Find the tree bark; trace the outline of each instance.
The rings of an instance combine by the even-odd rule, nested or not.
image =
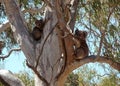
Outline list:
[[[17,4],[15,1],[16,0],[4,0],[4,2],[6,10],[7,15],[11,26],[12,30],[14,34],[15,40],[16,38],[17,44],[18,42],[22,50],[27,58],[29,62],[30,63],[35,65],[34,60],[36,59],[34,58],[33,60],[33,57],[35,57],[35,53],[33,40],[30,38],[32,36],[28,33],[27,29],[26,24],[23,17]]]
[[[11,27],[15,37],[25,55],[27,59],[26,62],[28,66],[29,67],[34,71],[35,75],[36,85],[34,86],[64,86],[64,83],[69,73],[80,66],[89,62],[93,62],[96,60],[93,58],[86,58],[79,61],[76,61],[74,58],[73,37],[73,36],[70,30],[72,30],[73,32],[74,28],[75,20],[77,7],[79,0],[64,0],[66,1],[60,0],[51,0],[51,2],[46,0],[44,0],[47,5],[46,10],[45,21],[46,19],[45,25],[43,30],[43,34],[40,40],[41,41],[35,42],[27,28],[22,14],[15,0],[4,0],[4,2],[6,10],[7,15],[10,22]],[[114,67],[119,69],[120,63],[112,64],[112,60],[104,58],[100,58],[100,59],[96,61],[101,62],[107,62],[111,65],[114,65]],[[76,12],[66,11],[69,13],[66,13],[65,9],[70,9],[66,8],[68,4],[71,4],[71,2],[74,7],[74,11]],[[63,16],[66,15],[69,14],[70,14],[71,19],[69,16]],[[66,21],[65,17],[66,18],[69,19]],[[70,23],[68,23],[69,20]]]
[[[1,81],[3,85],[8,86],[25,86],[21,80],[15,76],[9,71],[5,70],[0,70],[0,83]]]

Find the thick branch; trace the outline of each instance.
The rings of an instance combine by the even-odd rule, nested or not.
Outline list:
[[[6,86],[25,86],[22,81],[15,76],[9,71],[5,70],[0,70],[0,82],[1,82]]]
[[[78,6],[80,0],[74,0],[73,4],[72,2],[73,6],[71,10],[71,16],[70,27],[73,33],[75,24],[77,14],[77,10]]]
[[[106,63],[110,65],[110,66],[119,71],[120,71],[120,63],[113,61],[113,59],[106,57],[102,56],[98,56],[101,57],[97,60],[94,60],[98,57],[93,55],[91,56],[89,56],[79,61],[75,61],[74,63],[69,66],[72,70],[73,70],[85,64],[92,62],[95,63],[93,62]],[[74,65],[74,66],[73,67],[73,65]]]
[[[4,60],[6,58],[10,56],[13,51],[20,51],[21,49],[19,47],[18,49],[14,49],[10,50],[8,54],[3,56],[0,56],[0,58]]]
[[[70,73],[77,68],[85,64],[92,62],[94,63],[95,62],[103,63],[107,63],[112,67],[117,70],[120,71],[120,63],[118,63],[107,57],[101,56],[100,57],[100,58],[96,60],[97,56],[91,55],[93,56],[89,56],[83,59],[78,61],[79,60],[75,61],[66,67],[65,71],[64,72],[58,79],[58,82],[59,80],[58,85],[59,86],[60,83],[59,82],[63,81],[61,82],[65,83],[64,82],[66,79],[69,73]]]
[[[0,82],[4,85],[6,86],[10,86],[10,84],[5,81],[2,77],[0,77]]]
[[[28,12],[32,14],[39,13],[40,11],[40,13],[45,9],[46,5],[44,4],[40,9],[34,8],[35,9],[32,8],[26,9],[21,12],[25,13]]]
[[[35,64],[33,63],[35,59],[35,58],[33,59],[31,58],[35,57],[35,52],[34,47],[32,42],[31,37],[28,31],[27,30],[26,24],[24,18],[23,20],[23,16],[22,16],[19,8],[15,1],[16,0],[4,0],[5,7],[6,9],[6,13],[10,22],[11,27],[14,34],[14,36],[19,44],[23,52],[28,60],[31,64]]]

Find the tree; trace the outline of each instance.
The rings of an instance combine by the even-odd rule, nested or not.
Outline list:
[[[106,86],[104,85],[112,86],[116,86],[114,85],[119,86],[120,85],[119,82],[120,81],[118,77],[114,75],[109,75],[111,76],[106,77],[100,82],[99,86]]]
[[[119,60],[120,54],[120,38],[120,27],[119,23],[120,21],[119,12],[120,2],[117,0],[100,0],[102,1],[94,0],[43,0],[43,4],[40,0],[34,0],[36,1],[30,0],[22,0],[24,1],[18,0],[18,2],[15,0],[0,0],[1,3],[5,5],[2,6],[5,8],[4,12],[5,12],[8,19],[7,23],[2,25],[0,29],[1,32],[10,27],[11,28],[14,35],[16,41],[19,45],[20,49],[16,49],[11,50],[9,54],[6,56],[1,56],[2,60],[8,57],[12,51],[20,50],[21,49],[22,50],[24,54],[26,57],[26,63],[30,69],[31,68],[34,72],[36,77],[35,78],[35,86],[63,86],[66,79],[69,73],[73,71],[75,69],[81,66],[90,62],[97,62],[104,63],[104,62],[109,64],[114,68],[118,70],[120,70],[120,58]],[[84,30],[87,29],[89,34],[88,37],[88,44],[93,46],[89,47],[90,51],[90,55],[80,60],[75,60],[74,51],[74,36],[73,34],[75,29],[80,27],[84,27]],[[40,40],[36,42],[31,36],[29,28],[31,28],[30,23],[33,24],[33,21],[34,17],[40,15],[45,8],[44,18],[45,20],[45,25],[43,31],[43,35]],[[29,14],[27,15],[22,15],[27,12]],[[27,21],[29,21],[28,27],[27,25]],[[40,9],[39,6],[43,6]],[[1,76],[3,79],[7,79]],[[42,5],[39,4],[41,3]]]
[[[73,72],[70,74],[69,75],[67,78],[66,83],[65,81],[65,86],[80,86],[79,83],[79,78],[78,74],[74,74]]]

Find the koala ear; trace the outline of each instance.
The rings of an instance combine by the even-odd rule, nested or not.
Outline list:
[[[84,37],[86,38],[88,33],[85,31],[84,32]]]
[[[78,34],[79,32],[79,30],[77,28],[75,31],[75,34]]]
[[[42,17],[39,21],[39,22],[43,22],[43,18]]]
[[[36,20],[35,23],[36,25],[39,24],[39,20]]]

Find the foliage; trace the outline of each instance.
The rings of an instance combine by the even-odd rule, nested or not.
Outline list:
[[[0,86],[5,86],[1,83],[0,81]]]
[[[78,74],[74,74],[73,72],[70,74],[69,75],[67,78],[66,83],[65,81],[65,86],[79,86],[79,79],[77,78],[79,78]]]
[[[88,64],[81,67],[70,74],[69,75],[66,81],[65,86],[118,86],[120,85],[119,81],[120,83],[120,73],[109,66],[105,64],[103,64],[105,66],[102,66],[102,64],[94,63],[94,64]],[[92,66],[95,64],[96,66]]]
[[[20,78],[23,82],[25,85],[26,86],[34,86],[34,81],[33,77],[30,77],[29,73],[25,72],[21,72],[15,75],[19,77],[17,78]]]
[[[120,84],[120,78],[115,75],[110,75],[102,79],[102,80],[99,85],[100,86],[119,86]]]
[[[4,40],[5,46],[7,49],[10,49],[14,46],[16,46],[16,42],[14,38],[12,30],[9,28],[3,32],[1,32],[0,37],[1,40]]]
[[[88,41],[88,45],[92,46],[90,47],[89,47],[91,51],[89,52],[92,54],[98,54],[99,51],[101,56],[102,55],[103,55],[111,58],[118,62],[120,62],[120,58],[119,60],[120,54],[120,15],[120,4],[119,0],[81,0],[80,4],[79,5],[77,20],[77,24],[76,22],[77,27],[80,27],[80,29],[83,29],[88,31],[89,32]],[[101,50],[100,48],[101,45]]]

